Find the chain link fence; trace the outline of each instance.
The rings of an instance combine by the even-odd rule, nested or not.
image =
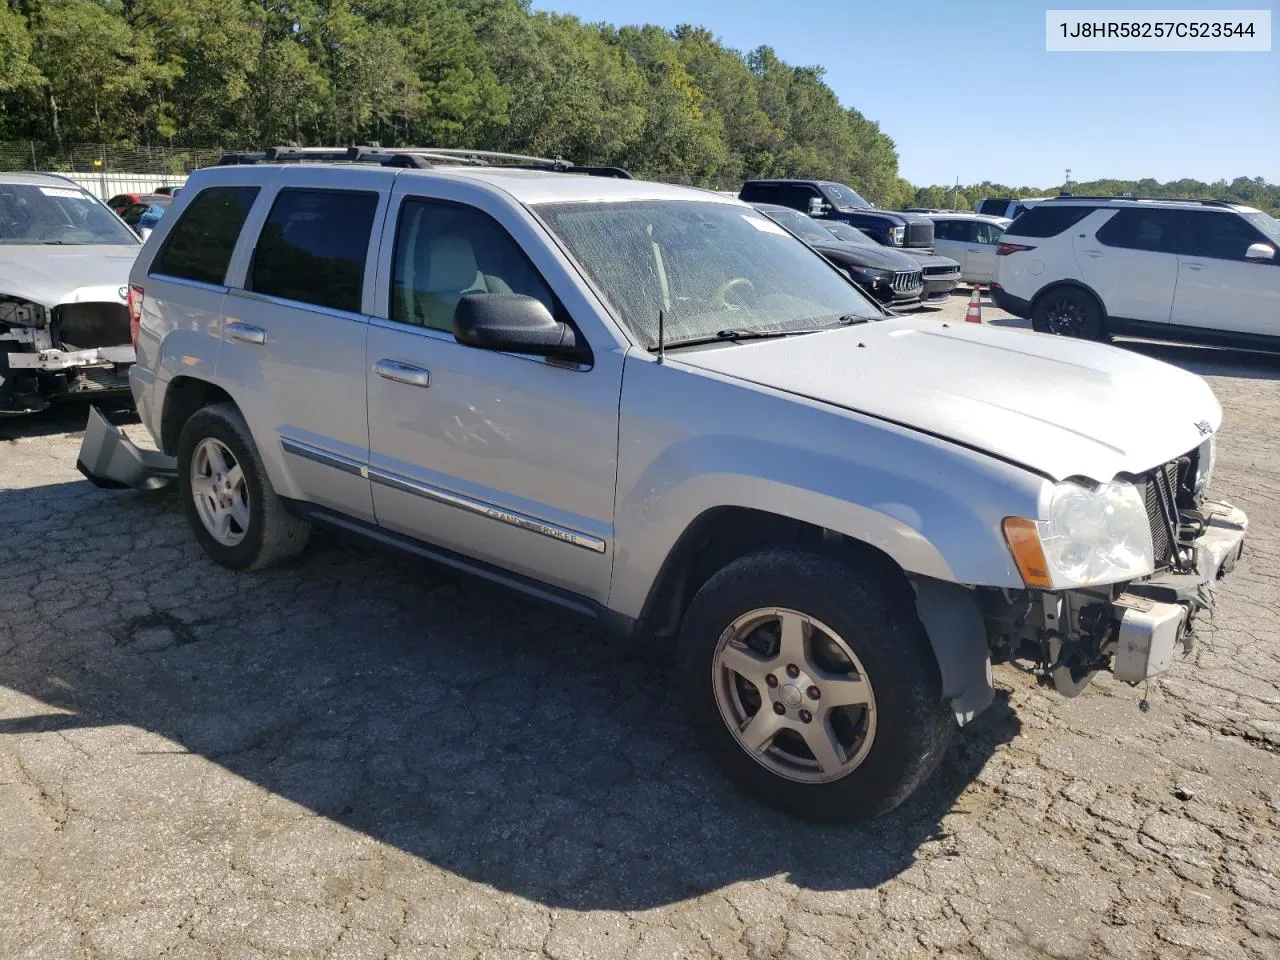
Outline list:
[[[61,174],[105,200],[119,194],[152,192],[162,186],[180,186],[192,170],[214,164],[225,151],[220,148],[199,148],[178,146],[158,147],[126,147],[84,143],[55,145],[36,141],[0,141],[0,172],[43,172]]]

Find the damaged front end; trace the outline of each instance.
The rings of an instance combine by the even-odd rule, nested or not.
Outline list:
[[[1099,670],[1109,670],[1118,680],[1131,684],[1143,683],[1167,671],[1178,657],[1192,653],[1196,618],[1213,610],[1217,581],[1231,571],[1243,553],[1248,521],[1244,512],[1226,502],[1204,501],[1176,512],[1167,564],[1148,577],[1126,583],[1056,592],[1022,591],[988,591],[983,600],[993,662],[1009,662],[1036,675],[1040,682],[1071,698],[1080,694]]]
[[[129,396],[129,369],[136,358],[130,335],[130,322],[126,286],[103,288],[82,288],[68,291],[65,299],[51,305],[0,292],[0,415],[26,414],[44,410],[55,399],[85,396]]]

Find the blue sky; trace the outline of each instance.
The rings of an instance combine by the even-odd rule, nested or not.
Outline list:
[[[1280,21],[1275,0],[1196,1],[1194,9],[1271,9],[1273,26],[1271,53],[1050,53],[1045,51],[1045,9],[1170,9],[1176,2],[1025,2],[1021,0],[914,0],[896,3],[831,0],[534,0],[534,9],[571,13],[588,22],[681,24],[708,26],[726,45],[744,52],[767,43],[789,64],[822,66],[840,101],[877,121],[898,146],[901,174],[916,184],[996,182],[1044,186],[1059,184],[1068,166],[1075,180],[1152,177],[1164,181],[1187,177],[1205,180],[1255,175],[1280,183]]]

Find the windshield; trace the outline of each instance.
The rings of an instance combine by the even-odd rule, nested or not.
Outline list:
[[[1280,245],[1280,221],[1268,214],[1260,212],[1241,214],[1247,221],[1269,238],[1273,244]]]
[[[817,242],[829,242],[833,239],[831,233],[825,229],[825,225],[802,213],[789,210],[777,210],[759,211],[773,220],[804,239]]]
[[[140,240],[126,227],[96,198],[70,183],[65,186],[21,183],[0,183],[0,244],[138,244]]]
[[[841,184],[826,182],[821,185],[829,201],[839,208],[868,208],[872,206],[851,188]]]
[[[880,246],[877,242],[873,240],[860,230],[848,224],[838,221],[824,221],[822,225],[839,240],[873,246]]]
[[[787,333],[826,327],[850,318],[881,319],[884,314],[818,254],[757,211],[726,203],[663,200],[649,201],[540,204],[534,208],[612,305],[636,342],[650,349],[656,346],[659,310],[664,314],[666,344],[714,336],[721,331]]]

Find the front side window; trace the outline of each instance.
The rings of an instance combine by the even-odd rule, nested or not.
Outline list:
[[[152,267],[152,273],[216,285],[225,283],[225,274],[242,227],[259,192],[258,187],[240,186],[209,187],[200,192],[191,202],[174,225]]]
[[[1247,220],[1234,213],[1207,212],[1188,212],[1188,251],[1190,255],[1225,260],[1244,260],[1249,246],[1264,240]]]
[[[1097,230],[1096,239],[1105,246],[1159,253],[1177,253],[1179,248],[1179,213],[1175,211],[1152,209],[1122,209]]]
[[[1262,233],[1273,245],[1280,246],[1280,222],[1275,217],[1260,211],[1240,215],[1244,218],[1244,219]]]
[[[372,192],[284,189],[277,196],[257,243],[247,288],[256,292],[352,313],[360,312],[364,270],[378,197]]]
[[[390,313],[391,320],[451,332],[455,307],[463,295],[474,293],[516,293],[538,298],[553,315],[558,307],[550,289],[513,238],[493,218],[474,208],[424,199],[408,198],[401,205],[394,252]]]
[[[49,183],[0,183],[0,244],[30,245],[138,245],[138,237],[124,226],[102,202],[73,183],[53,181]]]
[[[663,313],[667,344],[715,336],[720,332],[791,333],[835,325],[853,318],[881,319],[884,315],[815,251],[757,211],[730,204],[675,200],[539,204],[534,208],[610,304],[633,339],[647,348],[656,347],[659,311]]]

